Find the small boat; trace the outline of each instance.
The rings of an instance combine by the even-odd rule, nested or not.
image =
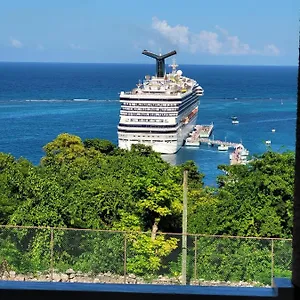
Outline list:
[[[274,133],[276,131],[273,127],[272,132]]]
[[[235,148],[234,152],[229,155],[230,161],[230,165],[246,165],[248,162],[249,151],[241,144]]]
[[[271,141],[270,140],[266,140],[268,141],[265,141],[266,146],[267,145],[271,145]]]
[[[218,151],[228,151],[229,147],[223,144],[222,144],[218,146]]]
[[[239,122],[236,116],[232,116],[231,118],[232,120],[232,124],[239,124]]]

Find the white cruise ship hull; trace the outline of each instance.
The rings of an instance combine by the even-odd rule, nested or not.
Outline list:
[[[175,137],[176,141],[158,142],[156,142],[152,140],[138,141],[131,141],[129,136],[127,141],[124,141],[124,139],[121,139],[119,133],[119,139],[118,146],[123,149],[130,150],[132,145],[135,144],[143,144],[147,146],[151,146],[153,150],[162,154],[173,154],[179,151],[180,148],[182,147],[185,140],[193,129],[195,127],[197,118],[197,113],[194,117],[188,124],[184,125],[180,128],[178,130]]]

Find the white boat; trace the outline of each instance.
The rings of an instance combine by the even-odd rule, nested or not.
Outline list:
[[[181,70],[177,70],[178,65],[174,62],[171,66],[173,71],[170,73],[165,73],[165,59],[177,53],[176,50],[163,55],[158,55],[145,50],[141,53],[156,59],[156,75],[152,76],[146,75],[144,81],[137,84],[137,87],[128,92],[121,91],[120,96],[121,107],[120,112],[120,119],[118,127],[118,147],[125,149],[130,149],[132,144],[143,144],[148,146],[152,146],[153,150],[165,154],[172,154],[177,152],[182,146],[185,140],[193,129],[195,127],[198,113],[199,98],[204,92],[201,86],[194,80],[184,76]]]
[[[241,144],[240,144],[235,148],[234,152],[229,155],[230,160],[230,164],[233,165],[239,164],[244,165],[248,163],[248,161],[249,151]]]
[[[232,116],[234,117],[231,117],[232,121],[232,124],[239,124],[239,122],[236,116]]]
[[[271,145],[271,140],[268,140],[266,141],[265,142],[266,145]]]
[[[229,147],[226,145],[222,144],[218,146],[218,151],[228,151]]]
[[[274,129],[272,129],[273,134],[275,132],[277,131]]]

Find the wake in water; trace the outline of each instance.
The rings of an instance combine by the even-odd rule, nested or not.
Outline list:
[[[276,122],[292,121],[296,120],[296,116],[295,118],[284,118],[272,119],[260,120],[254,122],[256,123],[261,123]],[[250,123],[254,123],[252,122],[247,122]]]
[[[278,101],[284,103],[284,101],[296,100],[296,96],[295,98],[289,97],[271,98],[273,97],[248,97],[250,96],[244,97],[215,97],[205,96],[206,99],[221,100],[234,100],[233,102],[237,101],[237,100],[242,102],[243,101],[251,101],[255,100],[260,101],[267,101],[271,100],[275,102]]]

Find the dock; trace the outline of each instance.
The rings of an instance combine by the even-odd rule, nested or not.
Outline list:
[[[209,138],[213,130],[214,124],[213,126],[213,123],[209,125],[197,125],[195,126],[193,131],[189,134],[189,136],[185,141],[185,145],[188,146],[199,146],[200,144],[200,139],[203,138]]]
[[[199,143],[202,144],[207,144],[212,146],[216,145],[219,146],[221,145],[228,146],[228,148],[234,148],[234,149],[241,145],[241,143],[237,143],[224,141],[211,139],[207,138],[199,138]]]
[[[241,145],[241,143],[237,143],[231,142],[212,139],[209,138],[213,130],[214,124],[213,126],[213,123],[209,125],[196,125],[193,130],[185,141],[185,146],[199,146],[202,144],[206,144],[212,146],[219,146],[221,145],[228,146],[228,148],[234,148],[234,149]]]
[[[211,139],[210,136],[213,130],[213,123],[210,125],[196,125],[193,130],[186,139],[184,145],[190,147],[198,147],[202,144],[206,144],[210,146],[217,146],[219,151],[226,151],[230,148],[233,148],[235,150],[229,154],[230,165],[245,165],[249,162],[248,157],[250,152],[243,146],[242,142],[238,143],[226,141],[219,140]]]

